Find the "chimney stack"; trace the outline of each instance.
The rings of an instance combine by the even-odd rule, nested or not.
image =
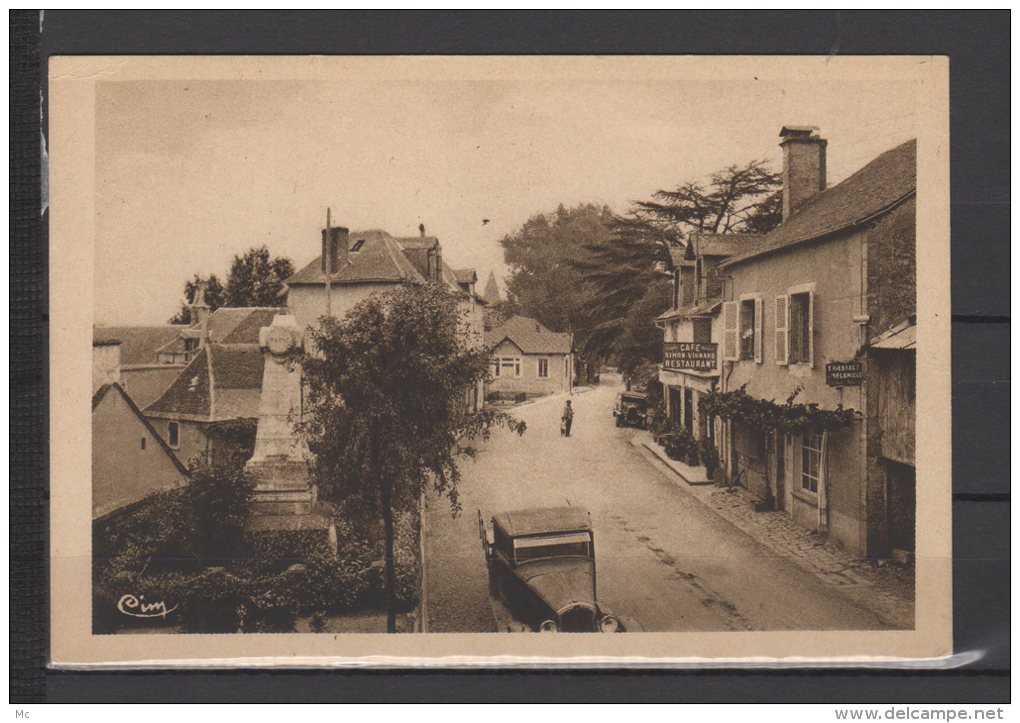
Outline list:
[[[335,275],[347,265],[349,248],[349,229],[344,227],[333,227],[322,230],[322,252],[321,263],[322,273],[326,273],[328,259],[330,272]]]
[[[94,394],[104,384],[120,383],[120,341],[116,339],[110,339],[99,341],[93,341],[92,390]]]
[[[783,208],[782,217],[784,221],[802,205],[826,187],[826,153],[827,141],[817,134],[818,128],[813,126],[784,126],[779,135],[783,139],[779,144],[783,149],[783,170],[782,174],[783,194]]]
[[[423,223],[419,225],[420,238],[425,238],[426,234],[425,226]]]

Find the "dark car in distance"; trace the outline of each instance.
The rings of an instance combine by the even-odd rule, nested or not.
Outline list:
[[[594,535],[589,512],[581,507],[566,506],[522,509],[495,515],[487,527],[479,509],[478,524],[487,563],[494,614],[501,630],[552,632],[623,632],[624,624],[597,601]]]
[[[621,392],[617,396],[613,411],[616,426],[621,427],[626,425],[643,428],[647,427],[647,418],[648,400],[645,394],[638,392]]]

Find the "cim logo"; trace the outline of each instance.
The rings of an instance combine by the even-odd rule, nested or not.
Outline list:
[[[161,617],[165,619],[167,615],[177,609],[177,605],[167,609],[165,601],[146,603],[144,595],[136,597],[130,594],[125,594],[119,600],[117,604],[117,609],[122,613],[129,616],[139,618],[150,618]]]

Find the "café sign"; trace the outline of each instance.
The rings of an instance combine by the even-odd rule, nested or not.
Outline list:
[[[718,345],[714,343],[682,342],[665,342],[663,353],[663,368],[680,371],[699,371],[706,372],[715,371],[718,367],[717,349]]]
[[[863,379],[863,366],[861,361],[845,361],[843,362],[830,362],[826,364],[826,382],[828,386],[838,387],[851,386],[861,386]]]

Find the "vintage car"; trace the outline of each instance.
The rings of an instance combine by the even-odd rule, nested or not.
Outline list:
[[[621,392],[617,397],[613,412],[617,427],[628,425],[644,428],[646,424],[648,403],[646,395],[638,392]]]
[[[502,631],[581,632],[623,632],[624,624],[597,601],[594,538],[589,512],[581,507],[567,506],[514,510],[493,516],[488,527],[479,509],[478,524],[489,572],[490,593],[498,628]]]

